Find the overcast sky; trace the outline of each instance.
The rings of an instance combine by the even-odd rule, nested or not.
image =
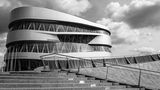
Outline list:
[[[112,55],[115,56],[120,56],[137,55],[148,54],[159,53],[160,49],[160,0],[0,0],[0,56],[4,56],[3,55],[5,51],[5,46],[7,31],[8,31],[7,26],[9,22],[9,12],[14,8],[24,6],[30,6],[43,7],[56,10],[74,15],[88,20],[97,23],[104,25],[107,27],[109,27],[112,34],[111,39],[112,37]]]

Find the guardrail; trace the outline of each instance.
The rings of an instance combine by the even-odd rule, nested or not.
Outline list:
[[[160,90],[159,82],[160,84],[160,80],[155,78],[157,78],[160,77],[160,72],[156,71],[149,70],[145,69],[142,69],[139,65],[139,68],[127,66],[125,65],[113,64],[105,62],[105,60],[104,59],[100,61],[97,60],[87,59],[76,57],[60,54],[55,54],[55,55],[65,58],[62,60],[58,60],[58,57],[57,60],[46,60],[44,59],[54,57],[53,54],[48,54],[50,55],[45,55],[41,56],[42,62],[43,60],[44,68],[46,67],[44,66],[50,65],[48,64],[54,65],[57,67],[55,68],[51,67],[54,69],[64,69],[73,70],[77,70],[76,72],[80,74],[87,74],[83,72],[88,71],[88,73],[90,72],[89,70],[93,70],[92,71],[90,74],[92,76],[96,76],[94,77],[98,78],[115,81],[117,82],[124,83],[132,85],[135,85],[139,87],[146,87],[151,89],[156,88],[156,89],[159,88]],[[94,69],[97,70],[99,68],[105,72],[100,73],[100,71],[93,71]],[[152,83],[154,84],[156,85],[152,85]],[[156,81],[157,79],[159,81]],[[54,59],[56,58],[51,58]],[[151,84],[146,84],[149,83]],[[153,81],[154,79],[155,81]],[[51,63],[52,61],[52,64]],[[98,73],[95,73],[96,72]]]

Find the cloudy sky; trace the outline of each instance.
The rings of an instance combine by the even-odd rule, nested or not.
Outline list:
[[[111,39],[112,37],[112,55],[115,56],[124,56],[148,54],[159,53],[160,49],[160,0],[0,0],[0,57],[2,57],[6,49],[5,48],[5,44],[6,40],[7,32],[8,31],[7,26],[9,22],[9,12],[14,8],[24,6],[30,6],[43,7],[56,10],[74,15],[88,20],[97,23],[107,26],[110,30],[112,34]]]

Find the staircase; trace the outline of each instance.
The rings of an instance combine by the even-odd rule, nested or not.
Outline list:
[[[66,71],[55,70],[57,71],[47,72],[42,72],[26,71],[16,72],[0,73],[0,90],[139,90],[139,88],[134,88],[130,86],[126,85],[120,85],[119,83],[104,81],[106,80],[99,80],[92,77],[87,77],[82,75],[78,75],[75,73],[70,73]]]

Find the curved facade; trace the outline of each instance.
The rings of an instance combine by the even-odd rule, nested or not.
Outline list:
[[[40,56],[51,53],[59,53],[72,56],[83,58],[102,58],[110,56],[111,52],[111,45],[110,34],[111,34],[106,27],[74,16],[60,12],[44,8],[32,7],[21,7],[14,9],[11,13],[11,20],[9,26],[9,33],[8,33],[6,46],[7,48],[7,52],[5,56],[6,66],[6,71],[15,71],[28,70],[32,70],[40,66],[42,66],[42,62],[40,58]]]

